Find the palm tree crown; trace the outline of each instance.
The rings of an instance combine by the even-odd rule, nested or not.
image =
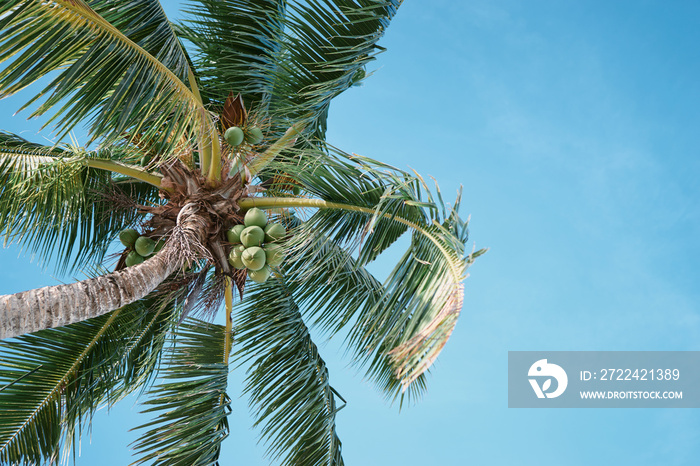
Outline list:
[[[114,403],[138,389],[147,390],[146,411],[154,415],[135,444],[136,464],[216,464],[228,427],[227,378],[231,366],[250,365],[245,388],[271,457],[285,465],[344,464],[334,422],[340,396],[330,384],[328,370],[308,332],[311,324],[331,335],[343,334],[354,360],[389,398],[417,397],[425,388],[425,374],[449,338],[461,310],[466,269],[482,251],[466,251],[467,223],[458,216],[459,200],[447,208],[437,187],[431,190],[421,176],[336,149],[325,141],[326,120],[332,99],[365,77],[365,65],[382,49],[377,44],[402,1],[398,0],[194,0],[183,23],[170,23],[158,0],[7,0],[0,5],[0,99],[32,85],[41,90],[25,104],[32,116],[45,115],[61,141],[75,128],[87,128],[89,144],[65,143],[46,146],[0,131],[0,230],[6,241],[23,246],[62,272],[81,270],[91,276],[85,281],[0,296],[0,456],[2,464],[32,464],[56,461],[62,448],[71,449],[97,406]],[[402,235],[409,235],[407,250],[382,282],[365,268]],[[210,323],[223,304],[226,325]],[[114,258],[106,252],[119,239],[125,245]],[[111,272],[102,267],[111,259],[117,264]]]

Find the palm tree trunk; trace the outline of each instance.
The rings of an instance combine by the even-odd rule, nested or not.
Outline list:
[[[44,329],[63,326],[105,314],[142,298],[151,292],[182,264],[182,256],[177,249],[183,240],[191,244],[201,244],[206,235],[206,222],[195,214],[197,207],[189,203],[181,211],[180,219],[171,239],[155,256],[138,265],[102,276],[66,285],[50,286],[9,295],[0,296],[0,339],[10,338]]]

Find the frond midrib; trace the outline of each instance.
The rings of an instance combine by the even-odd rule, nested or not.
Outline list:
[[[184,95],[190,102],[202,112],[207,112],[200,100],[198,100],[192,90],[176,75],[160,61],[136,43],[130,39],[110,23],[103,18],[82,1],[74,3],[66,0],[54,0],[64,8],[71,11],[76,15],[91,23],[99,30],[109,35],[144,58],[157,69],[160,74],[165,76],[173,83],[180,93]],[[83,5],[82,9],[77,5]]]
[[[199,104],[203,105],[202,97],[196,82],[196,78],[194,74],[194,71],[190,65],[190,61],[189,58],[185,60],[190,88],[193,95]],[[177,45],[180,49],[184,57],[188,57],[188,55],[173,27],[172,21],[170,22],[160,1],[157,1],[157,5],[160,11],[167,22],[168,27],[172,35],[176,40]]]
[[[350,211],[361,212],[373,215],[377,214],[377,210],[372,208],[348,204],[327,201],[320,199],[314,199],[283,197],[257,197],[243,199],[238,202],[239,206],[244,209],[253,207],[264,208],[297,207],[303,208],[338,209]],[[379,213],[379,215],[387,219],[396,221],[403,224],[428,238],[439,250],[446,259],[449,265],[451,274],[456,284],[464,278],[455,263],[453,258],[437,238],[420,225],[414,222],[394,214],[384,213]]]
[[[26,420],[7,441],[4,445],[0,445],[0,453],[11,444],[14,439],[24,430],[37,415],[42,408],[54,397],[56,393],[65,382],[70,375],[76,370],[78,365],[84,361],[90,351],[114,321],[121,311],[121,309],[117,309],[112,314],[99,331],[95,335],[89,344],[65,373],[61,379],[56,383],[54,387],[29,416]]]

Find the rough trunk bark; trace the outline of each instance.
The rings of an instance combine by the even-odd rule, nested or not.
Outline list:
[[[50,286],[9,295],[0,296],[0,340],[48,328],[63,326],[105,314],[142,298],[151,292],[182,264],[181,256],[176,249],[183,241],[200,244],[206,236],[206,222],[195,214],[197,208],[191,204],[182,209],[180,222],[173,235],[183,235],[176,241],[170,240],[158,254],[139,265],[134,266],[102,276],[66,285]]]

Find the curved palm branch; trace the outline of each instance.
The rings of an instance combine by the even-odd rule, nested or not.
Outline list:
[[[269,164],[269,170],[280,169],[318,199],[274,198],[253,198],[240,201],[241,207],[296,208],[317,208],[316,212],[296,229],[289,243],[289,259],[284,269],[293,292],[306,289],[309,280],[329,283],[335,280],[338,269],[314,266],[328,244],[344,244],[351,250],[357,246],[359,256],[355,266],[362,266],[395,242],[406,229],[412,230],[408,249],[384,282],[379,293],[375,286],[360,287],[357,307],[348,338],[358,358],[369,365],[368,372],[387,392],[406,391],[432,364],[451,334],[462,306],[463,284],[467,268],[482,251],[467,255],[465,248],[468,236],[467,223],[458,216],[459,200],[447,211],[439,196],[435,198],[420,177],[371,160],[334,151],[333,157],[320,152],[312,155],[308,152],[296,165],[283,160]],[[302,304],[309,305],[309,314],[337,320],[327,323],[339,328],[352,320],[334,301],[306,291]],[[348,260],[341,256],[331,260]],[[364,276],[349,274],[350,278]]]
[[[281,119],[281,129],[285,128],[288,118],[293,121],[306,120],[317,137],[325,137],[326,121],[330,101],[351,86],[369,61],[373,60],[380,48],[375,45],[382,36],[402,1],[398,0],[313,0],[290,2],[287,12],[286,46],[277,60],[279,65],[274,74],[275,80],[269,109],[274,118]],[[313,115],[308,122],[308,114]]]
[[[179,326],[174,345],[168,349],[163,362],[166,366],[160,374],[161,381],[149,391],[150,399],[144,402],[146,413],[159,413],[155,420],[137,428],[146,430],[134,444],[140,458],[133,464],[181,465],[206,465],[217,464],[221,443],[228,435],[228,424],[227,417],[231,410],[229,397],[226,393],[229,369],[228,362],[227,327],[189,318]]]
[[[186,55],[157,0],[132,0],[117,3],[106,0],[14,0],[3,2],[0,7],[0,62],[11,60],[0,74],[0,98],[13,94],[56,71],[61,71],[39,94],[28,102],[23,108],[44,99],[31,116],[41,115],[53,108],[58,108],[47,124],[55,122],[61,138],[78,124],[90,123],[91,142],[103,137],[105,144],[114,143],[128,134],[161,146],[172,148],[184,136],[189,138],[195,130],[208,130],[210,117],[199,99]]]
[[[383,284],[377,279],[353,257],[352,252],[341,247],[326,236],[316,233],[312,243],[285,265],[285,273],[294,280],[287,288],[294,290],[294,297],[289,299],[303,304],[304,309],[311,312],[312,323],[331,336],[340,332],[348,325],[354,323],[359,315],[378,303],[384,292]],[[394,371],[387,358],[378,358],[373,361],[375,380],[388,397],[396,397],[398,383]],[[408,398],[418,398],[426,389],[425,374],[420,374],[408,387]],[[298,228],[302,223],[293,216],[285,215],[288,228]],[[359,355],[358,361],[361,365],[366,356],[356,348]]]
[[[152,185],[129,178],[113,176],[97,166],[124,172],[139,170],[117,162],[131,155],[131,148],[87,152],[75,147],[50,147],[32,143],[10,133],[0,132],[0,231],[5,241],[23,245],[44,260],[54,256],[58,258],[58,270],[62,273],[69,268],[73,270],[89,264],[101,264],[109,245],[121,230],[144,217],[133,206],[159,202],[157,189]],[[154,183],[159,180],[145,172],[132,173]],[[114,203],[115,199],[123,199],[124,203]]]
[[[381,49],[376,45],[399,7],[401,0],[324,0],[320,1],[240,0],[221,2],[210,0],[199,0],[193,3],[183,36],[196,47],[194,59],[199,71],[203,95],[220,108],[230,91],[241,92],[250,104],[261,107],[269,113],[272,132],[282,134],[292,122],[304,122],[308,131],[319,137],[324,135],[330,101],[355,83],[365,66]]]
[[[0,387],[5,387],[0,394],[0,462],[4,464],[18,464],[24,461],[36,464],[55,460],[59,456],[62,438],[67,447],[75,446],[83,426],[102,403],[113,403],[142,386],[151,378],[172,320],[173,307],[171,297],[143,300],[100,317],[57,329],[46,330],[12,340],[0,342]]]
[[[328,465],[339,466],[344,464],[341,454],[341,444],[335,429],[335,416],[338,409],[335,402],[335,390],[331,387],[327,368],[303,321],[301,313],[283,279],[275,278],[251,289],[237,314],[235,326],[239,348],[235,355],[241,363],[251,362],[245,388],[257,419],[256,424],[262,426],[261,434],[268,442],[268,452],[273,460],[281,459],[281,464],[289,466],[303,464],[307,466]]]
[[[231,0],[224,2],[213,0],[198,0],[188,5],[186,22],[178,24],[179,35],[194,46],[193,62],[197,71],[203,100],[221,110],[230,92],[240,93],[248,106],[256,108],[272,88],[271,77],[277,66],[276,58],[283,44],[285,21],[286,0]]]

